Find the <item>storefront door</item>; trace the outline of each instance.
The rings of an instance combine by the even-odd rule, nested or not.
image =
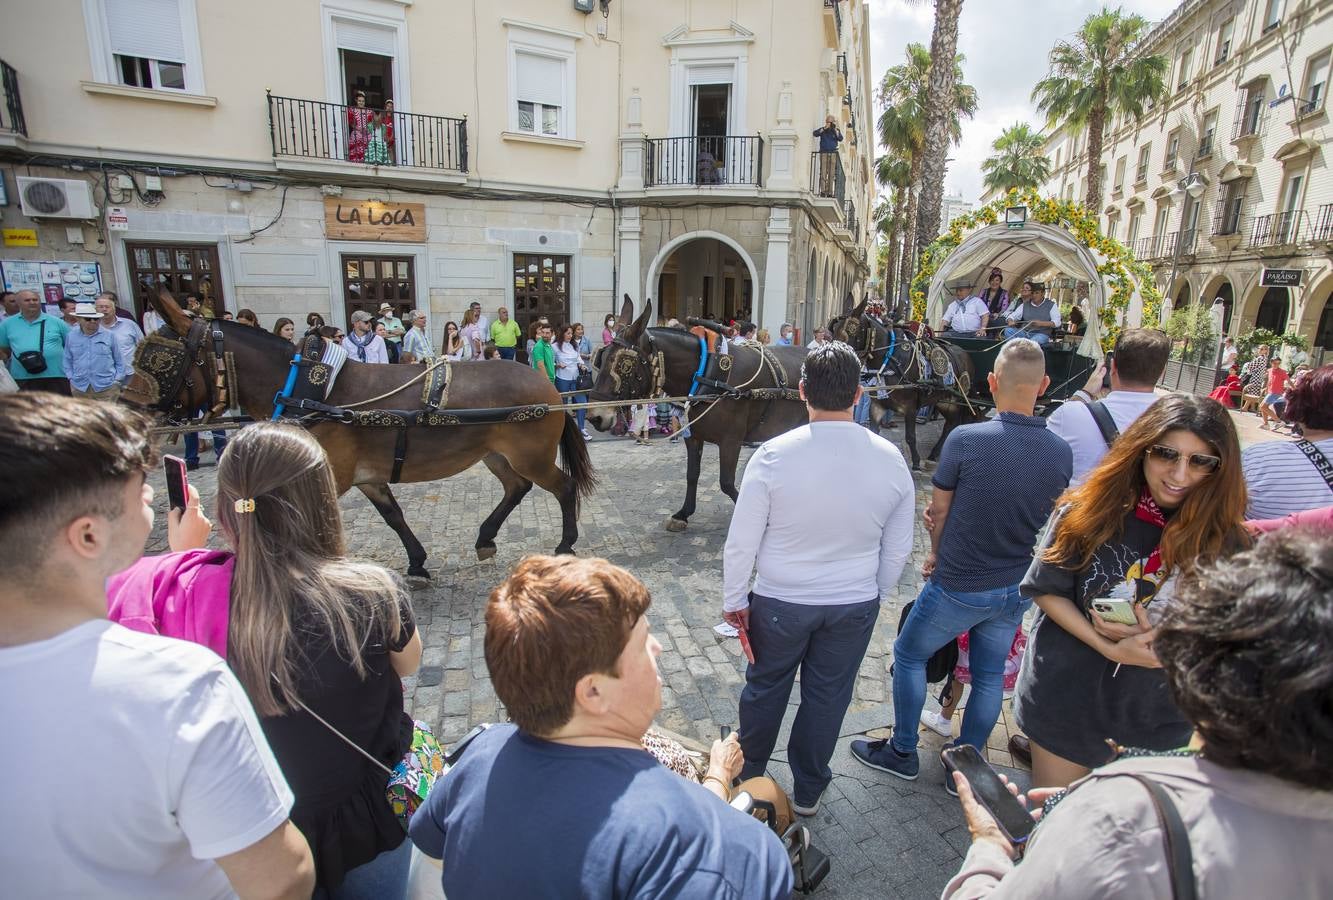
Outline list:
[[[134,293],[133,304],[136,317],[140,322],[144,312],[151,307],[150,297],[155,296],[162,287],[166,287],[183,307],[188,293],[197,296],[204,310],[219,316],[228,308],[224,302],[216,245],[126,242],[126,250]]]
[[[360,254],[342,254],[341,259],[343,278],[345,310],[349,324],[351,314],[360,308],[373,316],[378,314],[380,306],[386,302],[393,306],[395,316],[406,321],[407,315],[415,306],[414,258],[410,256],[375,256]]]

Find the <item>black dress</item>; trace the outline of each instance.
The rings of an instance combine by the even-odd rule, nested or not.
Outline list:
[[[345,873],[402,844],[406,833],[385,798],[386,774],[302,709],[286,715],[261,718],[261,726],[295,796],[291,819],[311,845],[318,886],[332,889],[343,883]],[[297,625],[298,640],[305,655],[296,692],[308,707],[392,770],[411,744],[412,720],[404,711],[402,681],[390,664],[389,653],[403,650],[416,630],[409,604],[402,604],[403,631],[391,646],[381,635],[371,634],[364,656],[368,676],[363,681],[310,619]]]

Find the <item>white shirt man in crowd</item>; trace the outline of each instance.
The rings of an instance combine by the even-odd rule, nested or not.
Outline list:
[[[476,310],[478,317],[477,322],[480,333],[489,339],[490,331],[490,320],[482,311],[482,307],[479,301],[474,300],[470,304],[469,309]]]
[[[0,789],[7,811],[0,819],[0,863],[6,895],[17,897],[182,898],[186,897],[309,898],[315,885],[308,843],[287,817],[294,800],[242,688],[224,661],[202,645],[134,632],[106,620],[105,579],[139,559],[153,523],[153,491],[144,481],[153,453],[143,421],[120,406],[46,395],[0,395],[0,463],[7,475],[0,487],[0,643],[0,716],[7,737],[0,745]],[[52,747],[63,747],[94,764],[69,803],[52,803],[50,771]]]
[[[832,776],[828,765],[878,613],[880,600],[894,589],[912,548],[915,504],[913,479],[898,448],[853,422],[853,408],[861,393],[859,357],[845,343],[833,342],[811,351],[803,365],[800,389],[809,411],[810,423],[763,444],[750,459],[731,521],[724,552],[723,609],[725,621],[747,632],[754,656],[740,700],[739,733],[745,760],[742,778],[762,775],[775,746],[795,675],[802,671],[801,701],[787,747],[794,782],[793,807],[801,815],[813,815]],[[829,479],[835,472],[874,472],[876,477],[859,481],[855,490],[830,492]]]
[[[122,360],[133,361],[138,344],[145,338],[144,333],[133,319],[124,318],[118,315],[115,295],[110,292],[104,292],[95,299],[95,309],[101,316],[101,326],[115,338]],[[128,365],[120,384],[127,384],[133,368]]]
[[[941,324],[941,337],[984,337],[989,318],[989,310],[985,302],[980,297],[970,293],[971,286],[965,278],[949,282],[950,289],[954,291],[955,298],[946,309]]]
[[[344,345],[352,359],[367,363],[389,363],[388,353],[383,338],[374,333],[371,326],[372,316],[364,310],[355,310],[350,317],[352,328],[345,336]]]
[[[1069,444],[1073,453],[1072,487],[1081,484],[1106,453],[1109,445],[1096,420],[1090,403],[1099,403],[1113,419],[1116,434],[1121,433],[1158,399],[1155,388],[1169,357],[1171,342],[1164,332],[1153,329],[1126,329],[1117,339],[1110,365],[1111,392],[1097,401],[1105,369],[1098,365],[1084,389],[1076,393],[1076,398],[1061,405],[1047,420],[1047,428]]]

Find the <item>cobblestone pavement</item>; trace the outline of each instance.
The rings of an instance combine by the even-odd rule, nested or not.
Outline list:
[[[735,725],[745,665],[737,640],[716,637],[711,627],[720,621],[721,556],[733,503],[717,489],[717,453],[706,448],[697,511],[685,533],[668,533],[662,525],[684,496],[685,449],[661,440],[648,447],[598,435],[590,449],[602,485],[582,508],[578,554],[603,556],[637,574],[653,592],[650,622],[662,645],[663,708],[657,723],[688,738],[711,743],[722,724]],[[908,783],[858,764],[846,745],[865,731],[884,737],[891,713],[887,666],[901,606],[920,589],[919,559],[928,545],[919,526],[916,548],[893,597],[886,597],[832,764],[835,775],[818,815],[809,820],[816,844],[834,856],[832,872],[817,894],[833,898],[936,897],[956,868],[970,841],[956,802],[942,788],[943,772],[935,752],[944,740],[928,730],[922,736],[922,771],[919,780]],[[560,515],[554,497],[534,488],[500,531],[496,559],[478,563],[472,550],[478,525],[501,497],[499,483],[479,465],[445,482],[394,486],[407,519],[430,553],[431,584],[414,592],[416,612],[425,647],[422,669],[406,685],[413,715],[431,723],[445,742],[458,738],[478,722],[504,720],[504,713],[489,682],[483,655],[483,611],[490,590],[526,552],[551,552],[559,540]],[[341,500],[350,552],[402,572],[407,564],[399,541],[361,494],[353,490]],[[189,475],[210,510],[216,486],[211,452],[203,454],[205,466]],[[159,517],[148,552],[165,550],[165,492],[157,475]],[[991,761],[1006,765],[1007,721],[1000,722],[991,740]],[[769,772],[790,790],[783,734]],[[929,498],[929,473],[917,475],[918,507]],[[923,454],[932,446],[939,425],[932,424],[919,435]],[[901,445],[900,429],[884,433]],[[1025,785],[1027,773],[1012,773]]]

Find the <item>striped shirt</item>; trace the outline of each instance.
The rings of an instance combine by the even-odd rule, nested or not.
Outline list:
[[[1311,509],[1333,505],[1333,493],[1314,463],[1292,442],[1274,441],[1250,446],[1242,453],[1242,467],[1249,494],[1249,503],[1246,519],[1272,519]],[[1333,462],[1333,438],[1326,438],[1313,445],[1329,460]]]

